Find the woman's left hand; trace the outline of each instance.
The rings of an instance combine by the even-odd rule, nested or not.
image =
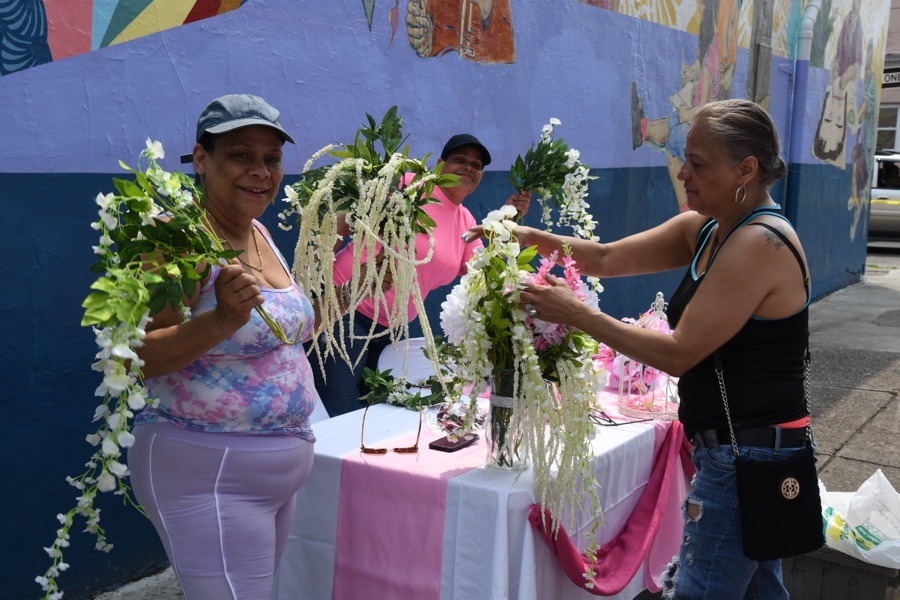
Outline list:
[[[547,322],[571,325],[579,311],[585,307],[584,303],[574,294],[565,281],[550,275],[546,279],[550,285],[546,286],[530,284],[525,284],[521,293],[519,307],[532,317]]]
[[[507,205],[511,205],[515,207],[517,211],[517,220],[525,217],[529,210],[532,193],[531,191],[523,191],[509,197],[504,204]]]

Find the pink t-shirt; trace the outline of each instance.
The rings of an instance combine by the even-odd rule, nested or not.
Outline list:
[[[480,239],[467,244],[462,241],[462,234],[476,224],[474,218],[466,208],[451,202],[439,187],[435,187],[432,196],[440,204],[429,204],[422,208],[437,224],[431,233],[434,237],[434,250],[432,258],[428,263],[417,267],[418,283],[423,299],[433,290],[450,283],[458,276],[465,273],[465,266],[475,249],[483,245]],[[335,283],[340,284],[350,279],[352,271],[353,250],[352,241],[336,255],[333,272]],[[393,289],[384,293],[389,307],[383,307],[379,310],[378,323],[384,326],[388,325],[387,316],[395,298]],[[419,234],[416,239],[416,255],[419,260],[424,259],[429,249],[429,239],[427,235]],[[374,302],[369,298],[359,305],[358,312],[371,319],[374,315]],[[418,314],[410,299],[409,308],[409,317],[411,322]]]

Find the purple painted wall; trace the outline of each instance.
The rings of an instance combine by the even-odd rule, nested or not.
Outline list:
[[[676,54],[695,52],[695,36],[575,2],[537,2],[516,4],[512,19],[517,41],[514,65],[471,63],[452,54],[421,60],[407,44],[402,27],[391,47],[386,3],[378,3],[371,33],[358,1],[298,4],[287,0],[256,0],[231,13],[3,77],[0,83],[0,130],[7,142],[0,150],[2,172],[115,172],[118,159],[132,158],[149,136],[162,140],[172,155],[191,145],[195,117],[210,98],[239,89],[260,94],[284,112],[283,121],[301,139],[294,162],[298,167],[315,150],[329,142],[350,137],[365,113],[379,113],[396,103],[405,117],[414,154],[439,148],[451,130],[472,129],[495,151],[497,169],[502,169],[537,136],[542,124],[553,115],[564,122],[560,132],[594,168],[644,166],[649,159],[631,152],[628,89],[634,76],[659,89],[654,96],[663,102],[673,84],[668,79],[676,69],[662,61],[645,61],[661,43]]]

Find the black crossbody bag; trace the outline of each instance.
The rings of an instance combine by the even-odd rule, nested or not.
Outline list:
[[[735,457],[736,476],[742,528],[743,552],[750,559],[762,561],[784,558],[811,552],[823,546],[825,541],[815,456],[812,441],[811,425],[806,427],[806,441],[801,452],[788,458],[774,461],[757,461],[740,456],[729,408],[720,355],[717,351],[714,356],[715,366]],[[805,398],[808,414],[810,409],[808,376],[809,366],[809,351],[807,347],[806,358]]]

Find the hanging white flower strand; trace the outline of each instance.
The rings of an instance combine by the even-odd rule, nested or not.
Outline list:
[[[372,330],[360,338],[365,348],[373,338],[388,334],[393,344],[409,337],[409,302],[417,309],[427,348],[435,348],[417,279],[416,267],[430,261],[433,253],[433,237],[429,236],[430,245],[426,256],[417,259],[415,241],[418,233],[428,233],[435,224],[421,208],[428,203],[435,184],[446,187],[458,184],[458,177],[429,170],[424,159],[409,158],[407,149],[399,150],[401,120],[393,106],[378,125],[368,114],[369,124],[358,131],[353,144],[320,149],[304,166],[303,180],[285,188],[287,207],[279,216],[282,229],[290,230],[292,215],[299,228],[292,273],[307,293],[318,299],[322,323],[336,323],[337,331],[332,327],[323,327],[314,334],[324,342],[311,344],[320,358],[337,356],[351,363],[344,341],[344,324],[332,272],[333,248],[340,240],[338,233],[338,215],[344,214],[354,243],[353,270],[348,289],[349,311],[352,326],[356,308],[370,296],[375,306]],[[387,331],[379,334],[373,330],[379,316],[387,305],[382,283],[389,272],[394,299],[386,318],[390,324]],[[327,154],[341,159],[331,166],[311,169],[313,162]],[[381,141],[383,153],[376,151],[375,141]]]
[[[161,143],[148,139],[138,163],[146,162],[145,170],[135,170],[120,161],[120,167],[134,174],[134,180],[113,179],[117,193],[97,194],[98,220],[90,225],[99,235],[98,245],[92,247],[99,260],[91,270],[99,275],[83,304],[82,326],[92,326],[99,351],[92,368],[104,377],[94,394],[103,399],[94,411],[93,422],[98,423],[97,432],[86,436],[86,441],[95,448],[82,474],[65,478],[79,493],[73,508],[56,516],[60,525],[53,543],[45,549],[52,561],[46,572],[34,579],[42,588],[46,599],[59,599],[64,595],[55,579],[70,566],[63,559],[64,549],[69,546],[70,530],[78,516],[86,520],[85,531],[95,536],[97,550],[108,551],[112,549],[100,524],[100,509],[93,506],[98,493],[114,492],[143,513],[133,500],[126,479],[130,473],[122,459],[122,449],[131,447],[135,440],[129,425],[135,412],[157,401],[149,399],[141,373],[143,363],[137,354],[152,316],[168,306],[188,320],[190,312],[181,300],[191,295],[211,265],[235,256],[240,252],[224,249],[204,220],[203,203],[191,177],[179,172],[165,172],[156,161],[165,157]]]

